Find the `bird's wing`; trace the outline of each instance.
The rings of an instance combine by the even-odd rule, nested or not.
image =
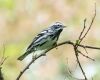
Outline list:
[[[45,42],[48,35],[48,29],[46,29],[44,30],[34,38],[30,45],[28,46],[27,50],[30,48],[32,48],[38,45],[40,45],[44,43]]]

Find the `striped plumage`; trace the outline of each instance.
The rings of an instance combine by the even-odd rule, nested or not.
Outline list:
[[[60,34],[65,26],[59,22],[56,22],[56,23],[52,25],[48,28],[39,33],[33,40],[32,42],[28,47],[26,51],[23,55],[18,58],[18,60],[22,60],[29,54],[36,51],[40,50],[44,50],[48,49],[57,44],[57,40],[58,40]]]

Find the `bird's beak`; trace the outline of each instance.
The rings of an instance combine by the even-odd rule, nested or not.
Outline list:
[[[63,28],[66,28],[68,26],[63,26]]]

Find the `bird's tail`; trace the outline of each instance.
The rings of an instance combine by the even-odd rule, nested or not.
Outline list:
[[[28,51],[26,52],[17,59],[21,61],[30,53]]]

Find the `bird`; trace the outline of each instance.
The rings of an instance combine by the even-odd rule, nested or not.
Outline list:
[[[38,34],[33,40],[29,46],[27,47],[26,52],[19,57],[18,60],[22,61],[26,56],[32,53],[34,54],[36,51],[41,50],[39,51],[43,50],[47,50],[51,48],[56,45],[57,45],[57,42],[61,32],[63,31],[63,28],[67,27],[65,26],[60,22],[56,22],[51,25],[46,29],[45,29]]]

